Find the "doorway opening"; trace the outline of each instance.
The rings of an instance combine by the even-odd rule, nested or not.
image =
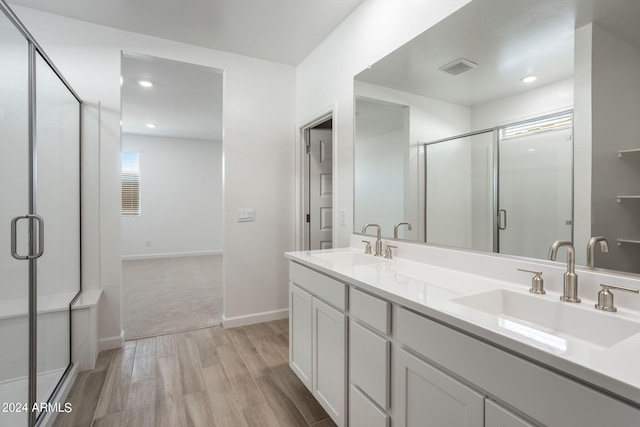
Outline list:
[[[127,340],[142,338],[214,326],[221,323],[223,303],[223,211],[222,100],[223,70],[123,51],[121,76],[122,122],[122,235],[123,287],[122,298],[123,328]]]
[[[321,118],[303,128],[303,143],[304,149],[303,172],[303,187],[304,201],[302,222],[303,226],[303,246],[305,250],[324,249],[329,249],[333,247],[333,125],[332,114]]]

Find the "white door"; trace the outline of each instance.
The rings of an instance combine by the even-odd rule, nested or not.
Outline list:
[[[402,350],[398,349],[395,353],[395,380],[396,410],[394,425],[398,427],[484,427],[484,397],[423,361]]]
[[[332,135],[332,129],[310,129],[308,150],[309,164],[309,207],[307,219],[309,230],[309,249],[327,249],[332,248]]]

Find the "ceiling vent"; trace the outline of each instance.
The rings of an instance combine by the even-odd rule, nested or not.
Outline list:
[[[452,75],[457,75],[465,72],[477,67],[478,64],[468,60],[460,58],[456,60],[441,67],[440,66],[440,70],[444,71]]]

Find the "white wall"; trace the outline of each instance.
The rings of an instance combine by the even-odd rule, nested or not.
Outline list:
[[[409,108],[408,156],[406,160],[405,175],[405,181],[402,187],[396,188],[404,188],[405,198],[404,205],[405,219],[413,224],[413,231],[405,234],[402,237],[414,240],[419,239],[424,240],[425,195],[423,155],[420,149],[421,144],[427,142],[455,135],[466,133],[470,130],[470,111],[468,107],[372,84],[356,81],[354,87],[355,93],[359,96],[405,105]],[[380,221],[375,211],[366,212],[369,216],[370,221]],[[355,212],[355,231],[359,231],[358,216],[362,217],[363,213]],[[382,230],[384,236],[392,236],[392,230],[387,228]],[[360,203],[356,201],[358,208]]]
[[[122,151],[139,152],[141,180],[141,216],[122,216],[122,259],[147,258],[160,256],[221,253],[223,248],[222,187],[222,141],[211,141],[148,136],[133,134],[122,134]]]
[[[287,265],[281,253],[294,248],[294,191],[295,69],[289,66],[109,28],[15,6],[14,10],[83,99],[92,103],[85,108],[86,117],[97,118],[99,101],[100,129],[93,125],[84,129],[85,139],[83,205],[88,208],[82,233],[95,238],[88,241],[83,237],[84,289],[104,289],[100,310],[99,334],[103,348],[120,344],[121,331],[120,158],[120,59],[122,50],[224,69],[224,179],[225,257],[224,266],[225,298],[224,316],[226,320],[253,314],[287,309]],[[257,212],[256,222],[236,223],[235,214],[238,207],[255,207]]]
[[[574,102],[574,78],[570,78],[539,87],[534,87],[524,92],[475,106],[471,108],[471,126],[473,130],[479,130],[529,119],[543,115],[573,108]]]
[[[405,192],[399,190],[405,187],[405,157],[408,157],[409,144],[408,131],[408,111],[405,106],[391,103],[357,99],[356,128],[356,143],[355,154],[357,165],[355,169],[354,192],[354,230],[359,231],[366,223],[375,223],[380,225],[385,236],[392,236],[393,225],[399,222],[414,219],[405,215]]]
[[[617,150],[640,149],[640,52],[640,48],[613,35],[597,25],[593,25],[592,76],[593,115],[592,212],[592,236],[603,235],[608,239],[610,251],[606,254],[596,253],[597,266],[612,269],[640,273],[640,245],[626,244],[616,245],[615,240],[619,238],[636,239],[640,236],[640,202],[633,200],[617,203],[616,195],[640,195],[640,154],[628,155],[618,158]]]
[[[346,219],[343,225],[336,216],[333,223],[338,225],[335,230],[334,247],[346,246],[349,242],[349,235],[353,228],[353,204],[354,84],[353,77],[370,64],[374,63],[470,1],[466,0],[366,0],[348,17],[297,67],[297,122],[300,127],[330,107],[334,108],[333,128],[335,141],[334,157],[337,168],[334,172],[334,215],[340,215],[341,210],[345,211]],[[296,150],[301,150],[299,141]]]

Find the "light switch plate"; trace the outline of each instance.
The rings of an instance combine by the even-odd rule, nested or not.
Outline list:
[[[239,208],[238,207],[236,216],[237,218],[237,222],[251,222],[255,221],[255,208]]]

